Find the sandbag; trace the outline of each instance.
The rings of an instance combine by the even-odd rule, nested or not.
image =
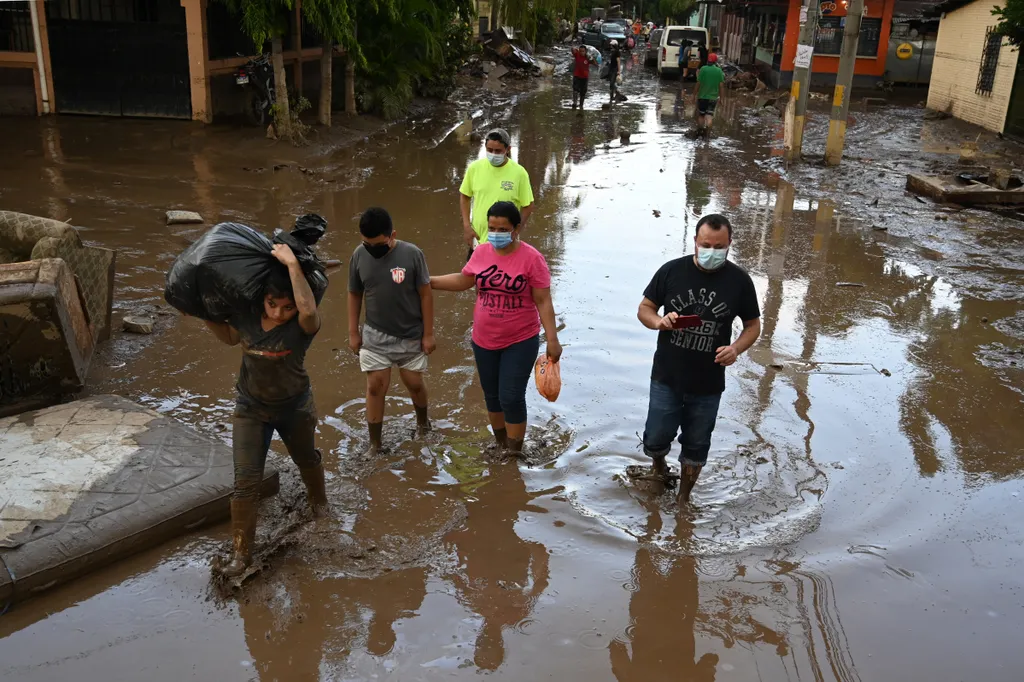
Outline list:
[[[560,367],[558,362],[553,360],[545,354],[539,357],[535,364],[535,381],[539,394],[551,402],[556,401],[560,393],[561,387]]]
[[[274,243],[287,244],[294,252],[318,304],[326,291],[328,282],[324,266],[311,246],[324,232],[326,222],[320,217],[320,225],[304,216],[291,234],[278,230],[272,240],[250,227],[237,223],[221,223],[214,226],[178,256],[166,275],[165,300],[172,306],[188,315],[215,322],[225,322],[236,312],[246,310],[260,310],[267,280],[276,269],[285,270],[284,266],[270,254]]]

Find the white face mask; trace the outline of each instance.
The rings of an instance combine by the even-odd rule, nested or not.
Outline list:
[[[729,248],[713,248],[697,247],[697,257],[700,267],[706,270],[716,270],[722,267],[726,261]]]
[[[486,156],[490,163],[494,166],[500,166],[504,163],[507,158],[505,154],[501,153],[497,153],[486,152]]]

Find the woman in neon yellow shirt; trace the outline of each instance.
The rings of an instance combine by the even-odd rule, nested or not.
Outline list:
[[[520,210],[522,223],[520,229],[524,228],[533,209],[534,198],[528,173],[523,167],[510,158],[511,140],[507,131],[499,128],[490,131],[485,138],[485,158],[479,159],[469,165],[460,188],[460,206],[463,223],[464,239],[471,254],[474,246],[474,240],[486,241],[488,232],[487,211],[495,202],[510,201]]]

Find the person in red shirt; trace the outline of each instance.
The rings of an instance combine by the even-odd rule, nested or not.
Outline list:
[[[587,92],[589,80],[589,70],[591,63],[596,64],[596,61],[591,57],[587,47],[582,44],[573,48],[572,52],[574,60],[573,81],[572,88],[573,98],[572,109],[576,109],[578,100],[579,108],[582,112],[584,102]]]

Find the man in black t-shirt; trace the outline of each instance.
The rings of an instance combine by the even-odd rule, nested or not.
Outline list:
[[[655,471],[662,476],[668,473],[666,457],[677,434],[682,448],[680,463],[682,468],[679,495],[681,501],[687,501],[708,455],[721,397],[725,384],[725,367],[729,366],[756,341],[760,333],[760,311],[753,283],[746,271],[726,259],[732,240],[732,227],[726,217],[711,213],[699,220],[695,240],[695,254],[667,262],[658,271],[646,289],[638,311],[638,318],[647,328],[659,331],[651,382],[649,408],[643,440],[645,453],[652,458]],[[743,329],[736,341],[731,341],[733,320],[737,317],[743,322]]]

